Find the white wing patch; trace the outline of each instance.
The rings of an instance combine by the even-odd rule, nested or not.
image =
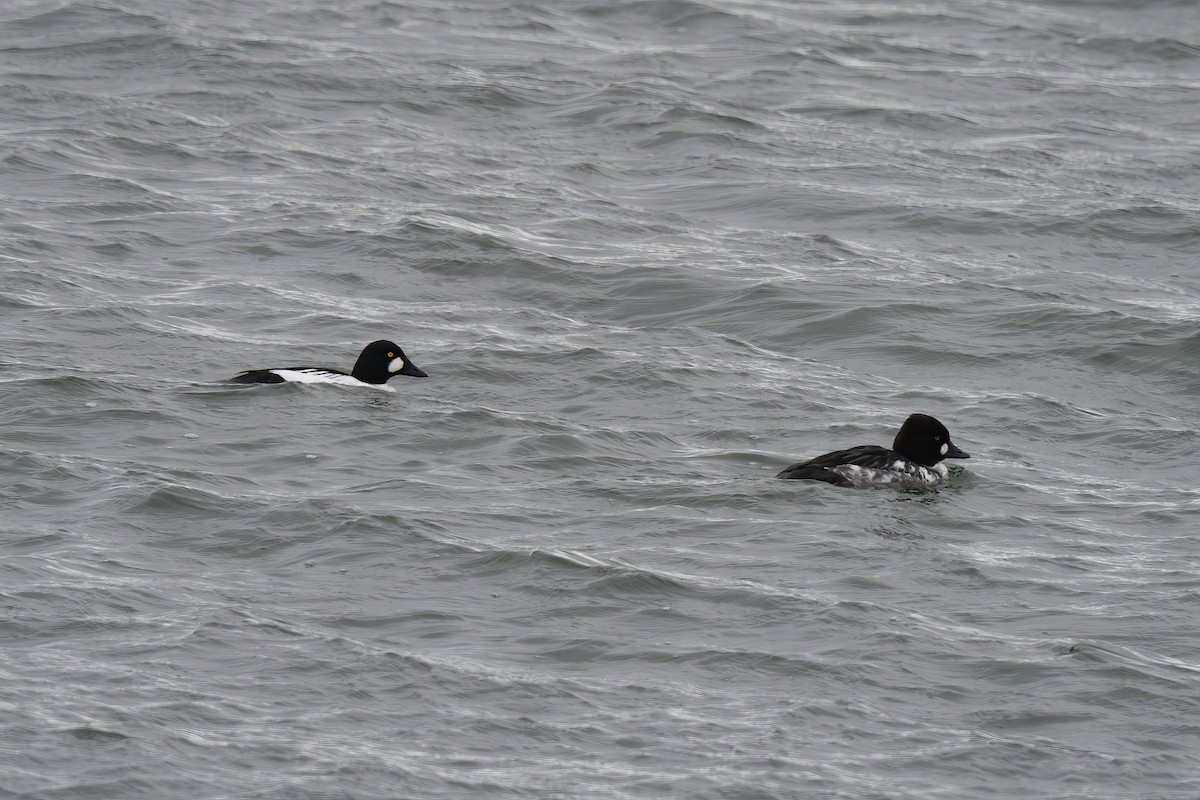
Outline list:
[[[371,388],[385,391],[394,392],[393,388],[384,384],[377,385],[366,383],[346,374],[317,368],[304,368],[300,369],[274,369],[270,371],[278,375],[288,382],[312,384],[332,384]]]
[[[940,463],[931,468],[908,462],[896,460],[885,468],[872,468],[849,464],[840,465],[831,469],[857,486],[889,484],[893,482],[908,486],[922,486],[935,484],[948,475],[947,467]]]

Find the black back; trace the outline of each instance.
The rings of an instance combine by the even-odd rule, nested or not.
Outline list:
[[[268,370],[247,370],[229,379],[229,383],[249,384],[258,383],[284,383],[284,378]]]
[[[832,469],[837,466],[852,465],[867,468],[881,468],[895,460],[896,454],[882,447],[873,445],[864,445],[828,453],[790,466],[778,473],[777,478],[824,481],[839,486],[853,486],[851,481]]]

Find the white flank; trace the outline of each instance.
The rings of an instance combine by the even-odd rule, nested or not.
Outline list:
[[[274,369],[270,371],[278,375],[288,382],[312,384],[332,384],[371,388],[384,391],[395,392],[393,388],[384,384],[369,384],[348,375],[316,368],[296,369]]]
[[[897,460],[886,468],[866,468],[855,465],[840,465],[832,469],[857,486],[880,484],[897,483],[911,486],[932,485],[937,483],[948,475],[947,467],[940,463],[930,468]]]

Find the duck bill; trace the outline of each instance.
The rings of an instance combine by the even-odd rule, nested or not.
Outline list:
[[[392,375],[401,375],[415,377],[428,377],[427,373],[422,370],[410,361],[400,358],[395,358],[389,365],[389,373]]]
[[[396,374],[415,377],[428,377],[427,373],[415,365],[409,362]]]
[[[970,455],[965,451],[959,448],[951,443],[948,451],[943,458],[960,458],[965,459],[970,458]]]

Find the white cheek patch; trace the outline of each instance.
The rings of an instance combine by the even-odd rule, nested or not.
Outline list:
[[[945,456],[949,449],[949,443],[945,443],[941,445],[940,451],[941,455]]]
[[[396,357],[389,362],[388,369],[388,373],[394,374],[398,372],[406,366],[404,359],[400,357]]]

